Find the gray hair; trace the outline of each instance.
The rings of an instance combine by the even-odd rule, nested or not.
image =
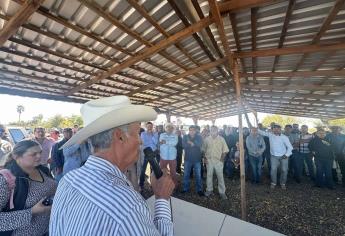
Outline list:
[[[96,151],[109,148],[113,139],[113,134],[116,129],[120,129],[126,134],[127,134],[129,125],[128,124],[122,126],[109,129],[102,132],[94,135],[88,138],[88,143],[92,150],[92,153],[96,152]]]

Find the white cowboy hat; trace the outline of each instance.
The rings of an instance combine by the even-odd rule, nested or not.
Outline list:
[[[145,121],[156,120],[157,114],[152,107],[141,105],[133,105],[127,96],[113,96],[90,101],[82,105],[81,110],[80,110],[84,123],[84,127],[80,130],[67,141],[62,147],[63,148],[77,143],[81,143],[90,137],[96,134],[100,133],[109,129],[135,122],[140,122]]]

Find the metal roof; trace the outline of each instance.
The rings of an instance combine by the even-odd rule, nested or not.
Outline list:
[[[231,50],[231,57],[239,62],[244,112],[253,111],[330,119],[345,117],[345,0],[292,0],[288,1],[246,0],[217,1],[213,0],[164,0],[45,0],[0,48],[0,93],[5,93],[67,101],[84,102],[101,97],[120,94],[129,96],[133,102],[153,106],[160,111],[182,116],[210,119],[238,114],[233,75],[229,68],[227,47]],[[25,0],[1,0],[0,5],[0,29],[4,29],[6,25],[25,4]],[[218,22],[210,11],[218,10],[221,18]],[[220,31],[218,27],[221,20],[224,32]],[[210,9],[210,3],[214,3],[217,9]],[[225,35],[227,45],[221,39]]]

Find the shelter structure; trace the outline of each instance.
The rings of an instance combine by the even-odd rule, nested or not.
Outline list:
[[[238,62],[238,67],[243,105],[242,112],[253,111],[331,119],[345,116],[344,76],[345,54],[345,13],[344,0],[277,0],[231,0],[227,1],[187,0],[148,0],[144,1],[130,0],[115,1],[108,0],[4,0],[0,2],[0,92],[21,95],[82,103],[92,99],[119,94],[129,95],[133,101],[150,105],[162,113],[210,120],[221,117],[237,114],[234,73],[228,59]]]
[[[3,93],[81,103],[104,96],[123,95],[129,96],[133,102],[152,106],[162,113],[187,117],[212,120],[222,117],[251,112],[261,112],[329,119],[345,117],[345,0],[160,0],[1,0],[0,8],[0,93]],[[244,170],[241,170],[241,193],[244,200]],[[245,218],[245,200],[242,205],[242,217]],[[239,144],[243,149],[243,139]],[[241,161],[243,167],[243,155]]]

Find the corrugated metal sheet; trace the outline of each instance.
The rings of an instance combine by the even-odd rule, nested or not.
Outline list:
[[[190,0],[173,1],[145,0],[135,2],[147,15],[143,15],[132,5],[131,1],[119,0],[46,0],[42,5],[30,18],[0,49],[0,91],[19,90],[25,91],[34,96],[45,95],[58,99],[64,99],[70,90],[82,84],[97,75],[133,57],[200,20],[196,9]],[[148,85],[155,84],[194,68],[211,62],[220,58],[219,49],[222,55],[226,54],[223,47],[217,25],[213,23],[209,27],[212,37],[204,29],[129,67],[69,96],[70,99],[80,102],[105,96],[131,93]],[[250,76],[241,79],[245,103],[243,108],[265,112],[327,118],[345,117],[344,102],[345,80],[344,76],[283,77],[270,77]],[[143,90],[130,96],[134,102],[152,105],[163,111],[171,110],[173,114],[185,116],[198,116],[201,120],[237,114],[233,83],[223,64],[217,68],[212,68]],[[256,44],[256,49],[278,49],[289,1],[276,1],[272,4],[265,4],[256,8],[256,38],[252,39],[252,28],[251,19],[253,10],[249,9],[232,12],[235,22],[231,22],[230,12],[222,15],[227,43],[233,52],[253,50],[253,40]],[[333,70],[343,70],[345,66],[345,49],[336,51],[249,58],[241,60],[241,71],[246,73]],[[336,0],[296,0],[290,19],[282,46],[286,47],[311,45],[334,6]],[[319,44],[345,43],[345,8],[344,3],[320,39]],[[0,30],[20,7],[19,1],[3,0],[0,4]],[[198,5],[204,17],[210,16],[208,0],[197,0]],[[292,84],[301,87],[290,89]],[[312,84],[313,90],[304,87]],[[240,44],[236,46],[236,36]],[[152,20],[160,26],[153,25]],[[214,38],[216,45],[211,42]],[[333,91],[330,86],[337,88]]]

